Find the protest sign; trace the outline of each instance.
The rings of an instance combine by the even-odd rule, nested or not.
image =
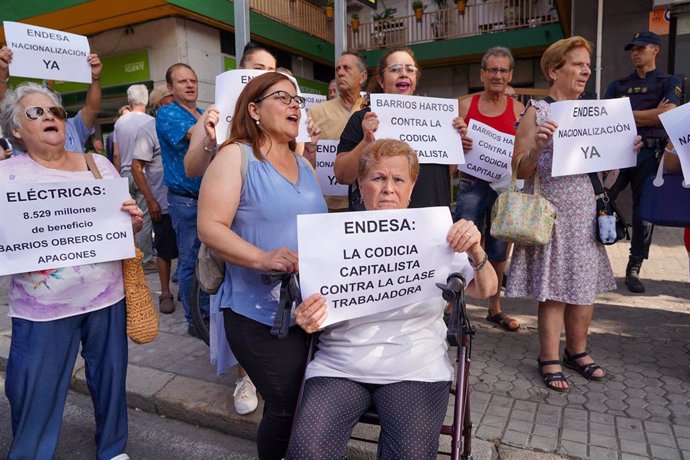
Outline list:
[[[0,275],[88,264],[134,257],[133,233],[129,214],[120,210],[122,202],[129,198],[127,178],[52,183],[6,184],[0,185],[0,215],[4,216],[0,229]]]
[[[438,297],[440,292],[434,283],[446,281],[453,254],[445,238],[453,220],[447,207],[302,215],[298,215],[298,241],[301,291],[304,299],[315,292],[326,296],[328,316],[324,326]]]
[[[87,60],[90,50],[88,39],[84,36],[74,34],[32,25],[14,22],[4,21],[4,29],[7,46],[13,50],[13,58],[10,64],[10,72],[11,76],[86,83],[91,83],[91,68]]]
[[[685,184],[690,184],[690,104],[686,103],[667,112],[660,114],[659,117],[680,160],[680,161]]]
[[[334,171],[334,165],[337,153],[337,148],[339,141],[335,140],[319,140],[316,152],[316,171],[322,193],[326,196],[348,196],[348,186],[337,183]]]
[[[472,149],[465,154],[465,164],[459,166],[460,171],[491,183],[499,181],[502,177],[510,177],[512,173],[511,163],[513,150],[514,136],[496,130],[488,125],[472,119],[467,128],[468,137],[472,138]]]
[[[636,166],[636,155],[633,148],[637,134],[636,127],[628,97],[608,100],[576,100],[551,103],[551,119],[559,124],[553,136],[553,157],[552,176],[559,176],[590,173]]]
[[[308,112],[315,105],[322,102],[326,101],[327,97],[324,95],[308,93],[303,93],[302,95],[305,99],[305,110]]]
[[[230,132],[230,127],[237,102],[240,94],[246,85],[254,78],[267,72],[263,70],[245,69],[237,69],[224,72],[216,76],[215,95],[215,104],[219,112],[219,121],[216,127],[216,137],[218,145],[228,139]],[[297,142],[308,142],[309,138],[306,127],[306,111],[302,108],[299,129],[299,133],[297,137]],[[288,76],[295,85],[297,89],[297,95],[301,95],[297,81],[293,77]]]
[[[464,164],[464,158],[460,136],[452,124],[458,112],[458,106],[457,99],[449,99],[412,96],[405,96],[390,94],[371,94],[371,110],[376,113],[380,121],[378,129],[375,135],[377,139],[391,138],[407,142],[416,151],[420,163],[447,164]]]

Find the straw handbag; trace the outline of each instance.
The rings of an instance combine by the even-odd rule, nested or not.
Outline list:
[[[128,337],[137,344],[143,344],[151,342],[157,337],[159,330],[159,320],[141,263],[144,254],[135,246],[135,257],[122,260],[123,279],[125,292],[127,333]],[[102,177],[91,154],[85,154],[85,159],[88,167],[96,179],[101,179]]]
[[[522,245],[533,245],[542,246],[547,244],[552,236],[552,230],[556,215],[553,205],[545,198],[539,195],[539,182],[536,170],[534,176],[534,194],[523,193],[516,190],[517,168],[515,168],[512,175],[511,186],[509,190],[499,195],[492,209],[492,216],[490,233],[494,238]]]

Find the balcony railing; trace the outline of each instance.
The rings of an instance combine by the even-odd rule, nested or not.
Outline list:
[[[249,0],[250,8],[265,16],[324,40],[333,43],[334,37],[332,22],[327,21],[323,9],[316,6],[303,0]]]
[[[367,23],[361,23],[356,31],[349,24],[348,29],[348,49],[364,50],[429,42],[436,40],[472,36],[507,30],[534,27],[549,23],[558,22],[557,12],[554,8],[532,0],[490,0],[478,4],[466,6],[462,15],[456,7],[432,11],[425,11],[420,19],[416,19],[415,15],[394,17]]]

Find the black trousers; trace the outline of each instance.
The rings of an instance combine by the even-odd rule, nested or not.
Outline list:
[[[653,149],[643,148],[638,155],[638,162],[636,167],[623,169],[620,172],[619,176],[611,189],[614,199],[629,183],[631,187],[633,199],[632,224],[632,232],[630,252],[630,256],[640,259],[647,259],[649,255],[649,249],[651,245],[654,227],[652,223],[641,219],[639,216],[639,205],[643,187],[646,178],[656,174],[658,166],[658,162]]]
[[[307,334],[298,326],[291,327],[287,339],[278,339],[270,334],[270,327],[236,313],[229,308],[223,310],[226,335],[231,349],[237,359],[249,376],[264,400],[264,411],[257,435],[258,456],[262,460],[279,460],[285,458],[300,388],[306,364]]]

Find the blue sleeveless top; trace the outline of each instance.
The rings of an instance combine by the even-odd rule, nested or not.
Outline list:
[[[266,160],[260,162],[253,153],[250,146],[240,144],[248,155],[247,174],[241,191],[240,202],[231,229],[243,239],[265,251],[269,251],[285,247],[297,252],[297,215],[304,214],[327,213],[327,207],[317,180],[307,160],[294,154],[299,170],[297,184],[292,184]],[[280,283],[270,286],[264,285],[260,279],[260,272],[232,264],[226,263],[225,279],[221,290],[221,306],[230,308],[237,313],[272,327],[280,296]]]

